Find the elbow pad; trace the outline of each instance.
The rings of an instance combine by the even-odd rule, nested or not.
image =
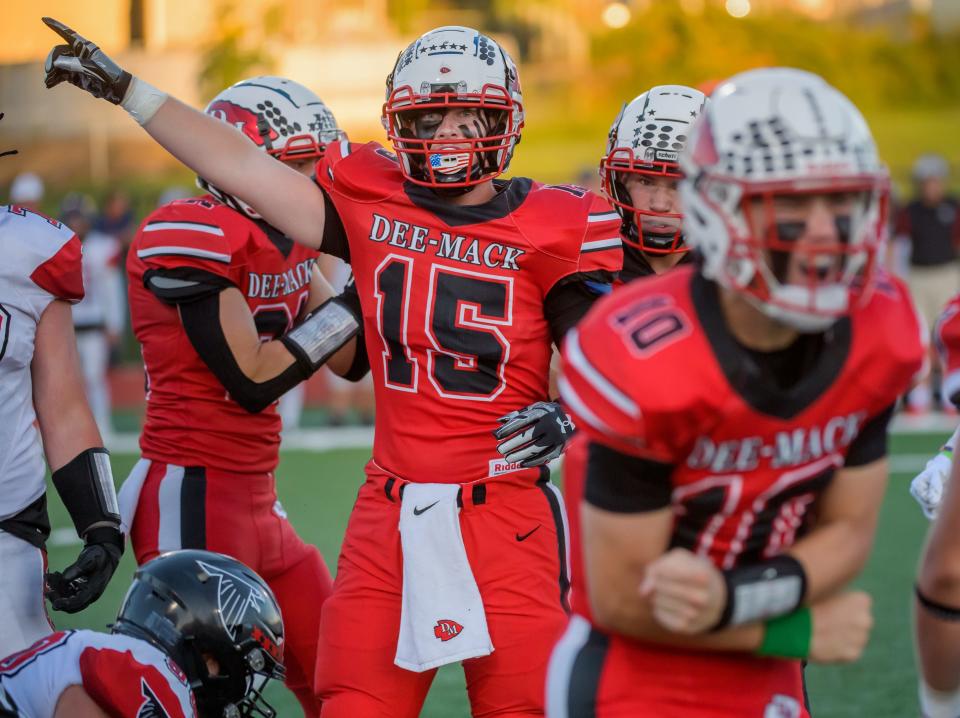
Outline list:
[[[103,527],[120,529],[120,515],[108,452],[105,448],[97,447],[85,450],[63,467],[52,473],[52,481],[70,515],[79,536],[83,539],[90,530]]]
[[[312,312],[300,323],[284,336],[279,339],[295,358],[303,371],[311,375],[345,344],[359,333],[361,324],[353,308],[340,297],[333,297]]]

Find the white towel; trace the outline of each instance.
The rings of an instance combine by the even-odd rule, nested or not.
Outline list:
[[[143,485],[152,462],[148,460],[141,458],[135,465],[123,483],[118,494],[118,502],[121,518],[121,530],[125,535],[129,535]]]
[[[457,501],[458,485],[410,483],[404,486],[399,527],[403,558],[402,610],[395,665],[411,671],[421,672],[443,665],[490,654],[494,649],[489,634],[482,599],[467,558],[460,528]]]

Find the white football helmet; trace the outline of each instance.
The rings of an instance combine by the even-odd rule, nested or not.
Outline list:
[[[220,92],[206,107],[205,113],[232,125],[242,132],[262,150],[282,161],[303,160],[322,157],[327,144],[346,139],[346,133],[340,129],[333,114],[318,96],[303,85],[288,79],[272,76],[261,76],[244,80]],[[212,186],[201,177],[196,181],[200,187],[233,208],[255,219],[260,217],[250,206]]]
[[[435,188],[466,188],[494,178],[507,169],[524,122],[522,98],[517,69],[511,58],[498,43],[474,29],[458,26],[445,26],[427,32],[400,54],[392,72],[387,78],[386,101],[383,107],[382,121],[400,162],[404,176],[414,183]],[[425,110],[440,112],[459,107],[480,108],[484,128],[474,137],[458,141],[451,149],[450,140],[434,140],[437,127],[418,122]]]
[[[741,73],[716,88],[680,159],[685,241],[704,255],[703,273],[724,286],[743,293],[768,315],[805,332],[821,331],[850,310],[853,299],[865,297],[873,283],[876,253],[884,237],[889,189],[888,173],[878,158],[872,135],[861,113],[844,95],[813,73],[787,68],[766,68]],[[781,196],[839,193],[853,195],[851,215],[835,217],[840,243],[795,247],[798,229],[791,223],[777,224],[774,213],[774,199]],[[786,283],[784,273],[792,253],[803,251],[804,283]]]
[[[626,183],[628,174],[678,179],[682,176],[678,163],[679,153],[685,147],[693,123],[700,115],[707,100],[706,96],[696,89],[679,85],[655,86],[622,107],[609,132],[606,150],[599,169],[603,191],[624,220],[621,233],[625,242],[651,254],[667,254],[687,251],[680,229],[681,214],[652,211],[638,208],[633,205]],[[677,227],[671,231],[656,231],[656,225],[664,224]],[[645,221],[645,216],[660,222]]]

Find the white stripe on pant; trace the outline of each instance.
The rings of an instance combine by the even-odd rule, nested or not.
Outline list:
[[[160,483],[158,499],[159,513],[158,551],[163,552],[181,549],[181,492],[184,473],[184,466],[167,465],[165,474]]]

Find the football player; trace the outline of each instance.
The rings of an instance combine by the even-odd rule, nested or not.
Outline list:
[[[928,518],[934,519],[920,563],[914,602],[916,647],[920,672],[919,691],[921,711],[924,718],[955,718],[960,715],[960,654],[956,648],[960,643],[960,548],[958,544],[956,527],[960,521],[960,493],[953,454],[960,428],[939,455],[929,462],[926,470],[911,484],[911,491],[921,504]],[[938,324],[937,338],[942,342],[944,324],[949,325],[958,308],[955,298]],[[948,372],[944,380],[945,399],[950,376]],[[957,368],[944,361],[947,371]],[[956,398],[954,381],[950,400]]]
[[[54,609],[75,613],[98,599],[109,581],[124,550],[117,500],[108,455],[86,399],[70,308],[83,297],[80,239],[60,222],[18,205],[0,206],[0,326],[0,488],[0,654],[22,649],[53,630],[44,605],[46,559],[45,542],[51,532],[46,507],[44,455],[52,473],[52,479],[84,544],[77,561],[62,572],[52,572],[46,576],[46,591]]]
[[[574,617],[550,664],[549,716],[807,716],[799,658],[825,662],[855,660],[866,643],[870,627],[869,596],[846,589],[868,558],[887,477],[886,434],[894,404],[923,365],[920,324],[903,284],[876,271],[889,182],[864,119],[849,100],[814,74],[780,67],[742,73],[716,89],[680,156],[684,239],[703,254],[703,263],[629,285],[605,300],[566,338],[561,396],[591,440],[581,522],[591,620]]]
[[[109,635],[89,630],[59,631],[0,661],[0,716],[20,718],[222,718],[226,716],[276,716],[276,712],[261,694],[268,681],[283,678],[284,626],[276,599],[263,579],[243,564],[227,556],[209,551],[185,550],[165,554],[138,568]]]
[[[617,282],[624,283],[636,278],[663,272],[690,258],[681,230],[677,184],[680,174],[676,160],[694,120],[699,116],[706,98],[700,91],[684,86],[669,85],[653,87],[622,107],[609,132],[606,151],[599,166],[602,190],[621,218],[621,238],[623,242],[623,266]],[[501,426],[493,433],[500,442],[497,447],[507,462],[533,466],[550,461],[563,453],[574,428],[558,402],[539,402],[500,418]],[[585,458],[585,442],[579,442],[579,450],[572,445],[566,454],[564,492],[569,495],[571,473],[582,474],[582,462]],[[571,517],[571,533],[578,518]]]
[[[242,199],[291,237],[351,262],[356,279],[376,386],[377,405],[375,445],[342,548],[335,590],[322,611],[318,681],[325,716],[417,716],[438,665],[463,660],[473,712],[490,716],[531,715],[543,711],[543,683],[550,650],[565,622],[567,575],[563,508],[544,466],[528,467],[503,461],[488,428],[511,409],[546,400],[551,349],[598,296],[587,281],[609,282],[622,265],[619,217],[604,200],[576,187],[543,185],[525,178],[497,179],[507,168],[523,127],[524,112],[517,68],[498,42],[468,27],[444,27],[428,32],[401,53],[390,75],[382,118],[395,154],[373,142],[360,148],[332,145],[316,168],[316,185],[259,155],[223,127],[122,70],[92,44],[57,22],[46,20],[67,41],[49,56],[47,85],[67,81],[126,108],[156,140],[222,190]]]
[[[943,370],[943,378],[941,384],[942,402],[960,406],[960,294],[949,301],[935,324],[933,334],[935,347]],[[941,448],[937,455],[928,461],[923,471],[912,480],[909,491],[919,503],[926,517],[931,520],[936,518],[952,468],[954,453],[960,439],[960,426]]]
[[[128,256],[128,285],[134,333],[141,344],[147,379],[147,413],[140,441],[142,456],[120,493],[138,564],[150,560],[160,552],[184,548],[212,549],[238,558],[263,576],[276,594],[293,635],[287,653],[287,685],[296,694],[308,717],[320,713],[313,687],[320,608],[331,589],[330,574],[317,548],[299,539],[276,496],[274,472],[279,462],[281,419],[274,404],[281,395],[314,373],[331,356],[330,368],[351,377],[367,372],[365,352],[355,352],[360,306],[351,288],[335,300],[316,263],[317,252],[292,242],[241,201],[201,177],[206,196],[174,201],[155,210],[138,229]],[[347,141],[330,110],[314,93],[292,80],[269,76],[247,79],[219,93],[205,111],[233,127],[256,150],[308,174],[330,144]]]
[[[605,153],[600,162],[601,187],[622,219],[621,234],[624,244],[624,264],[618,283],[629,283],[639,278],[660,274],[689,261],[692,256],[683,238],[677,185],[681,175],[677,159],[690,134],[690,127],[703,110],[707,98],[696,89],[684,86],[669,85],[654,87],[625,104],[611,126]],[[581,502],[586,477],[589,439],[581,433],[570,441],[564,453],[563,474],[563,491],[566,504],[575,507]],[[580,546],[580,512],[572,511],[568,518],[571,550],[571,579],[570,602],[573,614],[590,617]]]

